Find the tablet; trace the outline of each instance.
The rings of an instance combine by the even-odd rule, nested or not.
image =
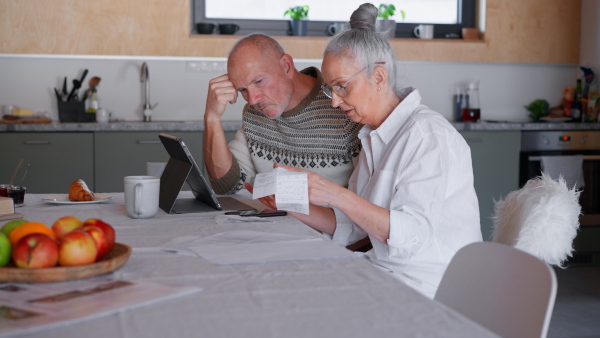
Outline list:
[[[233,210],[250,209],[252,207],[231,197],[217,197],[217,196],[204,176],[182,138],[162,133],[158,136],[170,157],[170,158],[161,177],[160,188],[159,207],[168,213],[182,213],[203,212],[223,210]],[[185,199],[177,198],[182,187],[185,182],[188,184],[195,198],[191,199]]]

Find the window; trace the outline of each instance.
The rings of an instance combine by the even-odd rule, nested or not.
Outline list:
[[[260,32],[272,35],[290,35],[288,18],[284,18],[283,13],[290,7],[298,5],[310,5],[308,28],[308,36],[327,36],[327,26],[333,22],[347,22],[351,14],[365,0],[252,0],[227,0],[225,6],[223,0],[192,0],[193,10],[193,22],[235,23],[240,26],[239,34],[248,34],[254,32]],[[396,22],[396,37],[407,38],[414,37],[413,30],[419,23],[435,24],[435,38],[459,38],[461,34],[461,28],[467,28],[475,27],[476,0],[392,0],[384,3],[393,3],[396,7],[396,14],[392,17]],[[400,9],[407,13],[403,21],[400,13]],[[195,34],[195,27],[191,30]]]

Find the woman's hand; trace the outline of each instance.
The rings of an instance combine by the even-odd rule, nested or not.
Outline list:
[[[340,195],[344,193],[347,189],[340,186],[333,182],[326,179],[315,173],[302,169],[294,167],[275,164],[274,167],[281,167],[290,171],[303,172],[307,173],[308,183],[308,191],[309,203],[317,205],[337,207],[337,203],[340,199]]]

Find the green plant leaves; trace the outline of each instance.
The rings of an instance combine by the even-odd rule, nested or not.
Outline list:
[[[378,16],[379,18],[388,19],[390,17],[395,15],[395,11],[396,9],[395,5],[391,4],[380,4],[379,7],[379,12]],[[404,11],[401,11],[402,17],[404,20],[405,15]]]
[[[290,16],[290,19],[294,20],[298,20],[307,19],[308,17],[309,10],[309,6],[304,5],[306,6],[297,6],[291,7],[284,13],[284,17],[288,15]]]
[[[533,119],[537,119],[541,117],[545,116],[548,114],[549,104],[545,99],[537,99],[529,104],[529,105],[524,107],[530,112],[529,117]]]

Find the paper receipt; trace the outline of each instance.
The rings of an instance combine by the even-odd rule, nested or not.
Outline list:
[[[308,189],[307,174],[303,172],[297,172],[278,167],[267,172],[261,173],[256,175],[253,188],[253,199],[257,199],[264,196],[275,195],[275,200],[277,205],[277,209],[305,214],[309,214]]]

